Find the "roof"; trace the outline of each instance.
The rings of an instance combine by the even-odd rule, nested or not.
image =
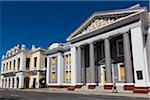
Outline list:
[[[145,7],[140,7],[139,3],[138,5],[135,5],[129,8],[116,10],[112,10],[106,11],[96,12],[94,13],[82,24],[72,33],[71,34],[67,39],[67,41],[70,41],[76,38],[80,37],[89,33],[98,29],[100,29],[109,25],[111,25],[120,21],[128,18],[128,19],[136,15],[138,15],[138,14],[147,10]],[[97,27],[94,29],[92,30],[92,29],[91,27],[95,26],[92,24],[94,23],[95,25],[95,20],[97,20],[97,19],[104,23],[110,22],[110,23],[103,25],[99,26],[101,27]],[[90,30],[91,30],[93,31],[87,31]],[[112,20],[113,19],[115,20]]]

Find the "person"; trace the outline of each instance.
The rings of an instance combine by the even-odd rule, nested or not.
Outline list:
[[[113,88],[112,93],[117,93],[117,89],[116,84],[116,83],[113,84]]]

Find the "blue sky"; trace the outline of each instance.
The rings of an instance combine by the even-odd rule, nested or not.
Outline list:
[[[80,1],[76,2],[68,2],[64,1],[60,2],[56,2],[44,1],[46,2],[35,1],[31,2],[31,1],[27,2],[23,1],[19,2],[15,1],[11,2],[2,2],[1,0],[0,5],[0,37],[0,58],[7,50],[11,48],[17,44],[24,44],[28,47],[30,48],[32,44],[46,48],[52,43],[55,42],[64,42],[71,32],[72,32],[87,18],[94,12],[100,11],[111,10],[129,7],[138,3],[142,6],[146,6],[148,7],[149,2],[147,1],[115,1],[117,2],[111,1],[99,1],[89,2],[91,1],[83,2]]]

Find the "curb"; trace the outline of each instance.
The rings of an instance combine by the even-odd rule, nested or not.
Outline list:
[[[118,96],[123,97],[129,97],[144,98],[150,98],[150,94],[139,94],[131,93],[133,94],[129,93],[110,93],[106,92],[102,93],[96,93],[81,91],[82,92],[74,91],[68,91],[64,90],[64,91],[59,90],[61,91],[55,90],[39,90],[33,89],[35,90],[29,89],[21,89],[19,90],[15,90],[18,91],[25,91],[38,92],[53,93],[58,93],[62,94],[60,93],[64,94],[62,93],[71,94],[77,94],[91,96],[109,96],[120,97]]]

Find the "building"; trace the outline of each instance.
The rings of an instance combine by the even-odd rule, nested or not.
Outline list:
[[[31,49],[26,48],[25,45],[21,45],[21,47],[18,45],[13,48],[7,51],[6,55],[2,57],[1,74],[1,83],[0,87],[3,88],[37,88],[41,87],[40,80],[41,79],[43,79],[44,81],[46,67],[44,66],[47,66],[46,60],[47,60],[45,55],[44,53],[46,50],[39,47],[37,48],[33,45]]]
[[[47,57],[47,63],[48,61],[47,66],[48,64],[47,69],[47,83],[48,87],[66,87],[70,86],[71,82],[71,59],[70,48],[70,44],[68,43],[53,43],[53,44],[49,46],[47,53],[46,51]]]
[[[140,92],[145,93],[149,93],[150,83],[150,26],[149,22],[150,14],[146,8],[139,5],[136,5],[129,8],[102,12],[97,12],[92,15],[76,30],[67,38],[70,47],[67,52],[71,55],[71,64],[69,63],[71,67],[70,73],[66,72],[65,51],[62,50],[64,45],[58,44],[54,44],[50,46],[48,57],[47,78],[47,83],[49,87],[55,86],[56,87],[64,87],[67,85],[63,84],[67,81],[68,85],[75,88],[81,88],[82,86],[86,86],[90,89],[94,89],[97,86],[101,87],[101,89],[106,90],[111,90],[114,82],[121,91],[132,91],[136,93]],[[70,79],[66,79],[66,76],[70,77]]]
[[[116,83],[117,89],[122,92],[128,91],[132,91],[135,93],[146,93],[150,92],[150,23],[150,14],[146,8],[139,5],[136,5],[129,8],[102,12],[97,12],[92,15],[77,29],[67,38],[67,43],[54,43],[48,47],[48,49],[37,48],[34,46],[32,46],[31,50],[27,49],[23,44],[20,49],[19,44],[12,49],[7,51],[6,55],[2,58],[1,81],[1,88],[38,88],[42,85],[40,83],[42,78],[44,80],[46,69],[46,82],[48,87],[63,88],[74,89],[79,88],[81,89],[86,87],[89,89],[95,89],[95,88],[103,90],[103,91],[112,89],[114,83]]]

